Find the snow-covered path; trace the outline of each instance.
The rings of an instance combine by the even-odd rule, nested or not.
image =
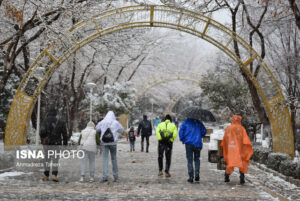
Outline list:
[[[118,145],[118,161],[120,178],[118,182],[112,182],[111,169],[110,165],[110,182],[104,183],[100,183],[102,172],[102,161],[100,155],[97,155],[96,166],[96,182],[92,183],[87,182],[83,183],[78,182],[80,174],[80,160],[61,160],[61,165],[59,173],[59,183],[41,181],[42,172],[35,172],[31,174],[24,174],[13,177],[7,177],[0,179],[0,200],[102,200],[285,200],[285,198],[273,192],[275,188],[263,184],[268,182],[272,182],[272,174],[261,171],[254,166],[250,167],[249,174],[245,185],[239,185],[239,178],[237,172],[231,176],[231,182],[227,184],[223,182],[224,171],[220,171],[216,169],[216,164],[208,163],[207,156],[207,143],[201,153],[201,158],[200,183],[189,184],[187,181],[187,171],[184,146],[177,139],[173,147],[172,163],[170,172],[172,177],[167,179],[164,177],[158,177],[157,152],[157,141],[152,135],[150,145],[150,153],[140,152],[140,139],[138,138],[135,152],[129,152],[129,144],[123,138]],[[300,199],[300,190],[295,186],[290,185],[287,190],[290,194],[280,193],[292,200]],[[288,185],[281,181],[282,185]],[[274,182],[278,182],[275,177]]]

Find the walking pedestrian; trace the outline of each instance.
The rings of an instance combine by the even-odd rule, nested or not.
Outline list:
[[[80,146],[80,149],[84,151],[84,158],[82,159],[81,168],[81,175],[80,182],[83,182],[85,177],[85,168],[88,161],[89,161],[90,178],[90,182],[94,182],[95,162],[95,157],[97,150],[97,145],[100,145],[100,139],[99,134],[95,129],[95,124],[91,121],[89,121],[85,129],[81,131],[81,134],[78,142]]]
[[[143,115],[143,120],[139,123],[138,130],[138,136],[142,135],[141,136],[141,152],[145,151],[144,150],[144,140],[146,137],[146,152],[149,152],[149,138],[152,134],[152,126],[150,121],[148,119],[147,121],[147,116],[145,115]]]
[[[104,118],[104,119],[97,124],[96,129],[97,132],[101,133],[100,137],[101,143],[103,147],[103,176],[102,181],[104,182],[108,181],[108,159],[109,151],[111,156],[112,167],[114,179],[115,183],[118,179],[118,175],[117,154],[117,150],[118,136],[124,132],[124,128],[122,126],[116,119],[115,115],[113,111],[109,111]]]
[[[250,159],[253,153],[252,145],[244,127],[241,125],[242,117],[238,115],[233,115],[232,120],[232,124],[226,128],[221,145],[223,148],[223,154],[226,165],[225,178],[225,182],[230,182],[229,175],[234,171],[234,167],[239,167],[240,173],[240,184],[245,184],[245,175],[248,171],[248,166],[250,163]]]
[[[201,121],[195,119],[187,118],[181,125],[179,132],[180,141],[184,144],[185,144],[187,163],[188,173],[189,177],[188,182],[193,183],[195,177],[195,182],[199,182],[200,178],[200,156],[202,148],[203,142],[202,144],[202,139],[206,134],[206,129],[204,125],[203,125]],[[194,165],[193,163],[194,160]]]
[[[163,174],[162,169],[163,171],[163,156],[165,152],[166,161],[165,170],[165,177],[171,177],[171,175],[169,171],[170,169],[171,162],[171,158],[173,143],[177,135],[177,130],[176,125],[172,123],[172,119],[170,115],[168,114],[167,114],[164,121],[159,124],[156,130],[156,136],[159,142],[158,145],[158,159],[159,171],[158,176],[162,176]]]
[[[128,142],[129,139],[130,145],[130,152],[135,151],[135,143],[137,134],[136,133],[134,130],[134,128],[135,127],[131,126],[129,131],[126,136]]]
[[[48,181],[49,179],[51,163],[52,160],[52,180],[56,182],[58,182],[59,181],[57,177],[58,173],[59,159],[59,154],[48,154],[51,153],[59,153],[60,147],[63,141],[63,145],[67,145],[67,131],[65,122],[58,118],[57,116],[57,112],[55,108],[51,108],[48,113],[41,126],[41,141],[43,145],[44,155],[44,175],[42,178],[43,181]]]
[[[156,129],[159,123],[161,123],[161,121],[159,117],[157,116],[154,121],[154,129],[156,132]]]

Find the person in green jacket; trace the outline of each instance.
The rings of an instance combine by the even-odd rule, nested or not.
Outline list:
[[[177,130],[176,125],[172,123],[172,119],[170,115],[169,114],[165,116],[165,121],[161,122],[158,126],[156,130],[156,136],[159,142],[158,145],[158,159],[159,171],[158,176],[162,176],[163,174],[162,169],[163,171],[163,155],[165,151],[166,160],[165,175],[165,177],[171,177],[169,171],[171,163],[171,158],[173,143],[177,135]]]

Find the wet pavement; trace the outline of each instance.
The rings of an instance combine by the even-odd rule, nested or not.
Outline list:
[[[149,153],[140,152],[140,138],[137,139],[136,148],[136,152],[129,152],[129,144],[125,139],[121,139],[118,145],[118,154],[119,178],[118,182],[113,182],[111,167],[109,163],[110,178],[108,182],[102,183],[100,181],[102,177],[102,157],[100,154],[96,155],[96,180],[93,184],[88,182],[88,176],[85,183],[79,183],[80,173],[80,165],[81,161],[78,159],[64,159],[60,161],[59,176],[60,182],[56,183],[52,181],[42,182],[41,178],[43,170],[36,172],[28,172],[19,176],[11,177],[7,177],[0,179],[0,200],[209,200],[207,201],[219,200],[300,200],[300,188],[285,181],[252,165],[249,168],[249,173],[246,177],[246,184],[240,186],[238,169],[231,176],[231,183],[224,183],[224,171],[217,170],[217,165],[208,162],[207,155],[208,144],[204,144],[201,157],[200,182],[191,184],[186,181],[188,177],[184,146],[176,139],[173,147],[171,172],[171,178],[158,177],[157,150],[157,142],[154,135],[150,139],[150,148]],[[88,169],[86,169],[86,175],[88,175]]]

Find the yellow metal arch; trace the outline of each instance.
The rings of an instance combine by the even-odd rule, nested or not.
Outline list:
[[[290,116],[283,94],[276,80],[264,61],[252,47],[248,43],[235,33],[228,28],[214,20],[199,13],[183,9],[177,9],[172,7],[153,5],[151,6],[134,6],[124,7],[100,13],[87,20],[82,21],[72,27],[50,44],[38,57],[33,63],[25,75],[19,86],[14,98],[9,114],[7,122],[5,138],[5,148],[8,149],[12,146],[25,144],[26,130],[32,111],[33,106],[41,92],[52,75],[62,63],[64,63],[68,57],[82,47],[98,38],[112,33],[118,31],[140,27],[158,27],[174,29],[188,33],[203,39],[214,45],[224,52],[244,70],[255,86],[268,114],[271,124],[273,139],[273,151],[287,153],[294,157],[294,142]],[[258,76],[254,76],[249,69],[250,62],[261,66],[261,70]],[[235,54],[233,48],[232,41],[237,41],[240,47],[240,57]]]
[[[137,85],[136,89],[137,91],[136,96],[136,100],[137,100],[141,97],[148,91],[152,88],[160,84],[178,80],[183,80],[192,82],[196,84],[200,85],[201,75],[202,77],[202,75],[198,73],[190,72],[178,71],[180,72],[170,72],[158,73],[149,78],[141,83]]]
[[[190,94],[198,91],[201,91],[201,88],[199,87],[191,87],[193,88],[189,88],[185,93],[181,94],[178,95],[178,96],[171,100],[171,101],[167,106],[164,113],[166,114],[168,113],[172,113],[173,109],[175,106],[181,99]]]

